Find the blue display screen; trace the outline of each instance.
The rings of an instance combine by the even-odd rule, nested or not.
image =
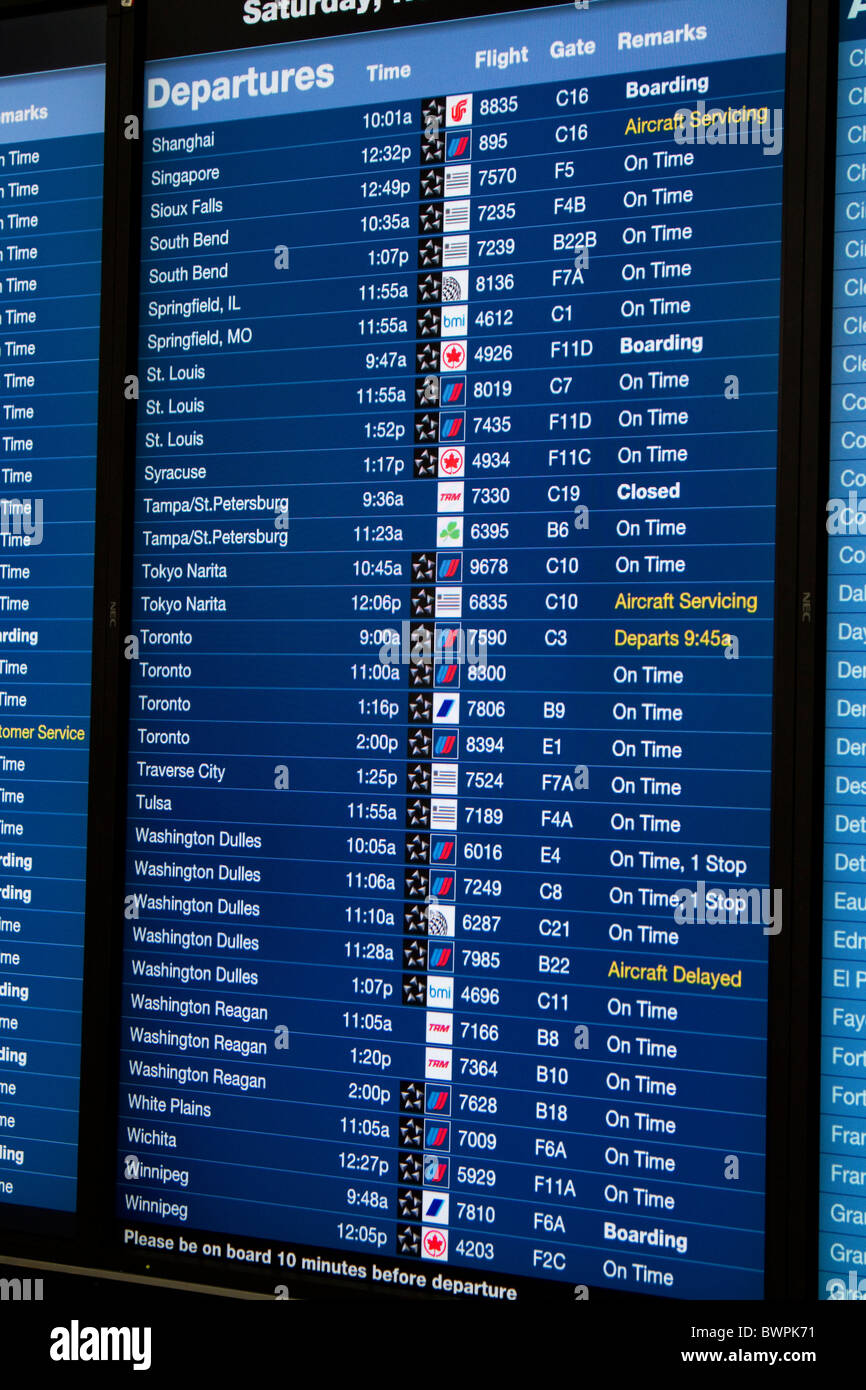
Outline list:
[[[769,879],[785,4],[671,2],[554,8],[291,43],[279,6],[247,4],[250,49],[155,61],[147,65],[126,898],[118,1206],[124,1244],[287,1274],[316,1273],[387,1292],[388,1285],[510,1301],[538,1280],[689,1298],[760,1298],[763,1294],[768,940],[776,933]]]
[[[866,712],[866,670],[861,659],[866,611],[863,493],[866,482],[866,396],[866,315],[866,243],[862,231],[866,205],[862,194],[866,47],[866,15],[858,5],[841,5],[837,142],[830,466],[828,611],[825,804],[824,933],[821,1150],[820,1297],[835,1299],[862,1299],[866,1294],[865,1186],[866,1180],[863,1068],[864,1055],[860,1039],[866,1018],[866,905],[863,846],[866,829],[863,813]]]
[[[96,66],[0,78],[0,928],[0,1203],[72,1212],[76,1203],[82,976],[90,729],[97,403],[102,225],[104,67]]]

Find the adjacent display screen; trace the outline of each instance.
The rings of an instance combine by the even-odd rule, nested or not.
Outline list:
[[[687,1298],[763,1296],[768,941],[781,927],[769,890],[785,4],[781,0],[574,5],[382,30],[352,33],[290,43],[295,6],[247,2],[246,49],[155,60],[147,64],[132,679],[118,1187],[119,1235],[127,1250],[170,1252],[284,1280],[309,1272],[382,1293],[394,1287],[502,1300],[593,1287]]]
[[[76,1189],[90,715],[105,83],[103,39],[95,38],[90,56],[94,65],[0,76],[0,1203],[28,1207],[74,1212]],[[8,73],[19,44],[40,53],[27,26],[12,25],[4,35],[1,72]],[[94,14],[78,23],[100,34]]]
[[[866,1258],[864,1185],[866,1181],[866,1092],[861,1081],[866,1058],[860,1041],[866,1020],[866,872],[863,768],[866,764],[866,667],[862,659],[866,630],[866,493],[866,242],[862,231],[866,210],[862,189],[866,50],[866,17],[848,3],[841,6],[838,104],[830,468],[827,675],[826,736],[824,931],[821,1153],[820,1297],[863,1299]]]

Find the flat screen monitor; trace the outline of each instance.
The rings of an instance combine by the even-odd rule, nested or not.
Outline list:
[[[768,946],[779,927],[769,883],[786,3],[782,0],[561,5],[439,20],[423,7],[252,0],[228,14],[153,0],[145,77],[139,416],[136,459],[128,818],[117,1196],[118,1237],[128,1254],[259,1274],[276,1285],[443,1292],[495,1302],[600,1289],[684,1298],[762,1298],[764,1284]]]
[[[56,1228],[76,1210],[90,739],[98,384],[102,268],[105,12],[99,8],[51,17],[4,21],[0,49],[0,1226]]]

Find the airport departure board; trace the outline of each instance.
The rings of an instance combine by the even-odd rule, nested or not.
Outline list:
[[[866,668],[862,656],[866,634],[866,376],[866,200],[863,195],[866,88],[866,16],[847,3],[841,7],[838,99],[832,355],[832,420],[830,446],[830,500],[826,511],[829,542],[826,733],[824,936],[822,1027],[820,1298],[862,1299],[866,1294],[866,1202],[863,1195],[866,1182],[866,1092],[862,1079],[866,1058],[861,1041],[866,1021],[866,858],[863,853],[866,746]]]
[[[154,55],[146,66],[140,336],[117,1212],[123,1247],[266,1271],[276,1285],[309,1273],[381,1293],[410,1289],[498,1301],[599,1288],[685,1298],[763,1297],[768,953],[782,920],[769,889],[780,285],[787,15],[784,0],[574,4],[428,23],[417,6],[239,0],[237,46],[215,52],[205,25],[196,46]]]
[[[0,581],[0,1201],[14,1227],[21,1220],[8,1207],[74,1212],[76,1204],[91,686],[105,84],[103,11],[65,16],[65,25],[80,24],[72,45],[90,65],[41,70],[40,60],[51,48],[26,21],[10,26],[0,42]]]

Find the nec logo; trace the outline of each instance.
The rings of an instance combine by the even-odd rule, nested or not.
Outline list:
[[[866,12],[866,0],[852,0],[847,19],[852,20],[856,18],[862,13]]]

